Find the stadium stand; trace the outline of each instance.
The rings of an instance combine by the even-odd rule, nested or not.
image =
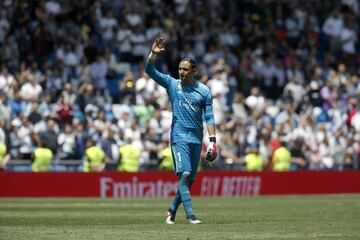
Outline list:
[[[160,152],[166,148],[162,143],[168,136],[171,123],[171,109],[164,91],[143,73],[144,60],[155,37],[162,34],[167,38],[166,52],[157,63],[159,69],[176,77],[179,60],[183,57],[192,57],[198,61],[198,79],[209,86],[214,98],[213,102],[220,153],[214,168],[246,171],[245,156],[254,151],[261,155],[264,170],[272,170],[272,154],[283,144],[292,154],[290,170],[355,170],[360,168],[360,63],[359,41],[360,7],[357,0],[321,0],[268,1],[248,0],[237,1],[203,0],[164,1],[154,0],[108,1],[65,0],[53,1],[32,1],[4,0],[0,9],[0,143],[5,145],[11,159],[2,168],[8,171],[30,171],[35,149],[40,146],[51,149],[53,157],[49,171],[82,171],[86,140],[92,138],[105,153],[106,170],[116,170],[120,157],[119,148],[132,139],[132,144],[141,151],[139,171],[158,169]]]

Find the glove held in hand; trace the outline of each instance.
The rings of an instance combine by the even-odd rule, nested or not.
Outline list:
[[[206,160],[210,162],[212,162],[216,159],[217,155],[217,147],[215,142],[210,142],[210,143],[207,149],[206,156]]]

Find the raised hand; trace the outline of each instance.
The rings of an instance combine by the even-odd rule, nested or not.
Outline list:
[[[152,52],[157,54],[162,52],[165,51],[164,45],[165,43],[165,38],[162,36],[158,36],[160,37],[157,37],[153,45],[152,46]]]

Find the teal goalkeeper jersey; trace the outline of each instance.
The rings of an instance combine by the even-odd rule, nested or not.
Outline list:
[[[155,69],[154,65],[150,63],[146,63],[145,72],[160,85],[165,88],[169,97],[172,107],[173,114],[172,112],[171,143],[181,142],[185,142],[201,144],[203,135],[203,115],[204,113],[205,120],[208,125],[215,125],[212,103],[212,97],[209,88],[205,85],[197,81],[191,87],[181,84],[181,80],[172,77],[162,73]]]

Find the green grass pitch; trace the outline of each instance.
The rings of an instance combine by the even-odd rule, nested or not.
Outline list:
[[[72,198],[0,198],[0,239],[16,240],[21,239],[32,240],[47,239],[51,240],[60,239],[88,240],[95,239],[117,240],[122,239],[224,239],[360,239],[360,195],[311,195],[309,196],[281,196],[206,198],[193,197],[193,203],[196,214],[205,223],[200,225],[190,225],[186,223],[182,206],[178,213],[175,225],[168,225],[164,224],[166,210],[171,200],[158,198],[138,199],[100,199]]]

